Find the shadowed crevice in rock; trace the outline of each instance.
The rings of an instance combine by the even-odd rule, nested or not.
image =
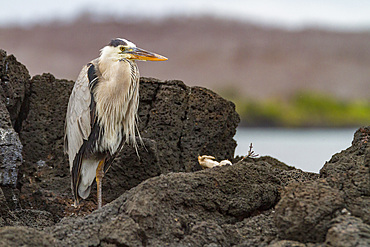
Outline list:
[[[14,123],[14,130],[18,133],[21,131],[23,122],[27,119],[29,111],[30,103],[30,94],[32,85],[31,83],[27,91],[25,92],[25,96],[21,105],[19,113]]]

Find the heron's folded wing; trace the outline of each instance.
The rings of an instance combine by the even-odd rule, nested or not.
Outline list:
[[[91,130],[91,117],[90,110],[91,98],[91,94],[89,86],[89,82],[87,72],[90,65],[84,67],[81,71],[76,81],[70,97],[66,116],[65,125],[65,152],[68,153],[70,166],[70,169],[72,169],[74,159],[76,155],[79,151],[82,145],[84,140],[87,140],[90,134]]]

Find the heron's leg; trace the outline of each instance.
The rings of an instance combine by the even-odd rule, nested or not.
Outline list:
[[[97,192],[98,208],[99,210],[102,206],[102,181],[104,174],[104,163],[105,159],[102,159],[99,163],[97,168],[96,170],[96,174]]]

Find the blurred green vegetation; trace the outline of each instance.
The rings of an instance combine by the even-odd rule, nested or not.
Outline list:
[[[254,127],[356,127],[370,124],[370,100],[365,100],[345,101],[334,97],[315,92],[301,92],[287,99],[281,99],[277,98],[260,101],[252,100],[241,97],[229,91],[220,94],[232,101],[236,104],[236,109],[241,118],[241,126]]]

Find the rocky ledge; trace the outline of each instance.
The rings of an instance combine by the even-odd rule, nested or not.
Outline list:
[[[355,134],[351,147],[335,155],[324,165],[319,174],[309,173],[288,166],[271,157],[249,158],[241,161],[233,156],[236,144],[233,139],[239,120],[233,103],[225,100],[208,89],[197,87],[189,87],[180,81],[161,81],[151,78],[140,78],[140,131],[146,144],[139,149],[140,159],[132,148],[126,146],[104,179],[104,207],[96,211],[95,191],[78,210],[71,207],[72,201],[68,163],[62,149],[64,119],[69,95],[74,82],[55,79],[50,73],[30,78],[25,66],[16,61],[15,56],[7,56],[5,51],[0,50],[0,149],[1,154],[0,175],[0,246],[232,246],[370,246],[370,126],[359,128]],[[198,155],[214,155],[218,160],[229,159],[234,165],[202,170],[197,161]]]

